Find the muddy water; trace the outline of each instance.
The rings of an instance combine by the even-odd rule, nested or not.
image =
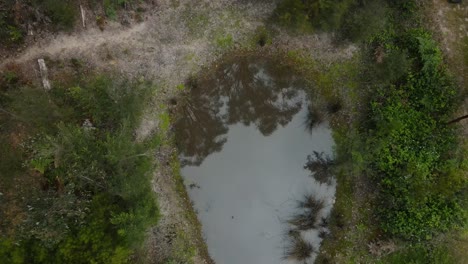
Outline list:
[[[188,191],[203,227],[203,231],[211,256],[219,264],[258,264],[295,263],[290,259],[285,259],[284,254],[291,242],[287,234],[291,227],[288,221],[297,210],[297,201],[310,194],[324,201],[325,208],[318,213],[324,217],[330,212],[335,190],[334,180],[327,184],[321,184],[310,177],[311,172],[303,169],[308,157],[313,151],[331,153],[333,143],[330,130],[326,124],[321,124],[310,131],[306,123],[309,103],[301,79],[272,61],[258,58],[239,58],[220,66],[212,73],[194,83],[180,119],[176,122],[176,138],[181,156],[182,172]],[[301,233],[316,249],[319,245],[318,228]],[[308,260],[313,262],[314,252]]]

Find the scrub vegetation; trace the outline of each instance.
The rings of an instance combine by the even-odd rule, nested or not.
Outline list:
[[[22,1],[12,0],[5,0],[0,2],[0,44],[5,45],[13,46],[21,43],[27,34],[29,29],[50,28],[56,31],[60,30],[71,31],[80,16],[80,4],[85,8],[91,8],[99,14],[96,18],[96,23],[100,24],[104,24],[106,19],[116,19],[118,15],[118,11],[122,9],[133,9],[141,11],[138,7],[139,3],[145,1],[125,0],[87,0],[79,2],[71,0],[26,0]]]
[[[466,148],[459,137],[457,124],[448,124],[464,98],[444,63],[443,56],[432,36],[422,22],[417,1],[325,1],[313,0],[305,1],[285,0],[277,8],[275,18],[283,25],[293,28],[296,32],[333,30],[340,33],[335,37],[339,40],[357,41],[362,48],[358,64],[354,65],[361,72],[352,76],[361,98],[354,98],[351,103],[363,105],[351,124],[334,123],[338,180],[337,203],[331,218],[332,237],[324,243],[327,254],[319,255],[318,262],[329,263],[355,261],[384,261],[381,263],[452,263],[456,261],[445,248],[462,229],[466,230],[466,203],[467,177]],[[370,255],[364,247],[376,239],[381,240],[395,239],[404,250],[393,249],[383,258]],[[370,190],[356,190],[356,186],[377,190],[376,194],[366,193],[368,211],[357,209],[362,215],[357,227],[346,226],[355,220],[352,207],[364,205],[357,197],[359,192],[370,192]],[[321,157],[316,154],[315,159],[308,163],[320,167]],[[357,241],[365,246],[354,246],[354,252],[344,249]],[[352,238],[335,241],[347,236]],[[345,235],[336,234],[345,231]]]
[[[257,19],[241,24],[237,13],[226,13],[222,20],[213,15],[209,7],[185,20],[188,32],[197,38],[186,38],[176,12],[167,12],[163,20],[155,19],[144,30],[165,28],[162,35],[159,31],[140,32],[151,38],[161,37],[162,56],[155,56],[147,47],[141,48],[142,39],[122,38],[117,44],[127,43],[131,47],[120,54],[115,48],[115,58],[127,56],[127,62],[137,60],[156,69],[150,78],[180,83],[188,71],[185,64],[207,64],[216,53],[198,49],[212,47],[218,55],[245,44],[240,42],[249,39],[252,53],[263,49],[269,55],[285,52],[284,60],[292,61],[305,73],[313,71],[313,83],[327,101],[321,108],[311,108],[305,122],[310,130],[329,118],[336,144],[334,160],[320,153],[312,153],[305,166],[320,183],[330,183],[330,174],[337,177],[336,203],[329,218],[319,218],[323,203],[308,195],[297,204],[301,212],[290,219],[289,245],[285,250],[285,259],[303,262],[318,254],[317,263],[463,263],[467,246],[467,200],[468,144],[460,136],[460,122],[451,123],[466,95],[446,66],[445,58],[421,13],[427,3],[420,0],[278,0],[278,4],[270,19],[284,29],[263,26],[263,18],[269,12],[259,4],[249,16]],[[52,62],[74,69],[69,73],[52,79],[53,89],[47,92],[38,86],[36,76],[15,63],[3,64],[0,79],[0,263],[124,263],[145,261],[142,243],[149,227],[157,225],[160,215],[151,181],[156,165],[173,167],[171,172],[160,171],[159,182],[175,178],[176,194],[170,195],[172,183],[160,184],[159,192],[165,192],[166,208],[176,207],[185,209],[184,213],[177,212],[160,222],[169,227],[150,246],[170,244],[168,252],[147,253],[149,257],[162,254],[166,263],[196,263],[197,245],[203,243],[201,235],[187,233],[179,227],[199,226],[185,190],[172,140],[155,134],[138,141],[135,133],[153,91],[159,90],[150,82],[129,80],[110,74],[95,73],[78,59],[68,62]],[[80,18],[80,4],[93,11],[95,22],[102,30],[107,20],[118,20],[123,9],[135,11],[136,21],[143,10],[140,6],[145,0],[87,0],[79,2],[68,0],[0,0],[0,45],[13,52],[27,39],[28,29],[72,32]],[[333,38],[333,44],[352,43],[360,47],[353,58],[327,64],[303,55],[301,46],[310,53],[316,46],[293,42],[314,41],[310,38],[300,39],[301,35],[324,32]],[[165,105],[155,118],[161,133],[171,134],[173,125]],[[301,233],[316,227],[324,239],[320,252],[303,238]],[[141,76],[132,63],[120,63],[122,75]],[[466,36],[460,45],[460,58],[466,67],[468,44]],[[94,46],[84,46],[80,50],[94,50],[82,56],[98,56]],[[21,62],[31,63],[40,54],[34,53]],[[46,53],[59,57],[64,54],[44,48]],[[176,89],[182,92],[196,87],[180,85]],[[166,157],[158,162],[154,157],[155,151]],[[187,55],[183,64],[177,59],[178,53]],[[173,6],[186,5],[192,13],[189,4],[170,1]],[[253,32],[250,38],[241,38],[249,29]],[[283,34],[286,27],[292,34]],[[77,50],[70,49],[65,57]]]
[[[154,169],[152,153],[159,144],[159,138],[155,136],[141,142],[135,141],[134,130],[139,123],[141,114],[152,87],[151,83],[126,81],[109,75],[91,74],[77,70],[68,81],[53,83],[53,89],[47,92],[23,79],[24,73],[12,66],[16,71],[8,71],[2,74],[0,86],[1,90],[0,113],[1,127],[0,176],[0,205],[1,219],[0,258],[3,263],[126,263],[144,240],[147,228],[156,224],[159,215],[155,197],[150,185],[151,173]]]

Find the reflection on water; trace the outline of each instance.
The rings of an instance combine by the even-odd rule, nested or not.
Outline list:
[[[289,249],[291,228],[290,220],[293,215],[301,213],[297,201],[309,195],[323,202],[315,217],[319,221],[330,213],[336,183],[324,184],[313,179],[304,167],[308,156],[314,151],[330,154],[332,143],[331,134],[325,123],[314,127],[311,134],[304,122],[308,117],[308,106],[301,79],[271,62],[256,58],[239,58],[232,62],[224,64],[212,74],[198,81],[196,87],[192,89],[189,100],[183,108],[180,120],[176,121],[176,137],[183,165],[182,172],[187,184],[189,194],[198,213],[211,255],[216,262],[229,264],[248,263],[265,264],[294,262],[284,258],[284,253]],[[313,229],[296,232],[317,249],[320,242],[319,236],[324,230],[317,221]],[[308,260],[313,260],[314,252]]]
[[[199,81],[195,89],[191,91],[190,100],[184,108],[183,118],[176,125],[176,136],[180,151],[184,157],[183,164],[200,165],[205,157],[214,152],[220,151],[226,140],[226,135],[229,125],[241,123],[247,126],[253,124],[265,136],[270,135],[277,127],[286,125],[300,109],[303,97],[297,88],[300,80],[286,71],[273,67],[265,62],[252,63],[251,59],[244,58],[223,67],[208,78]]]

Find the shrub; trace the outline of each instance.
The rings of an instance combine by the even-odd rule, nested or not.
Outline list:
[[[291,244],[286,250],[284,259],[289,259],[301,262],[305,262],[308,258],[310,258],[314,250],[313,246],[299,235],[300,236],[295,236],[295,237],[291,243]]]
[[[147,227],[156,223],[158,216],[158,210],[150,182],[152,166],[151,152],[159,143],[158,139],[135,143],[133,131],[137,125],[151,86],[146,83],[121,82],[105,76],[98,76],[78,81],[79,85],[68,88],[57,85],[48,94],[39,89],[25,87],[7,94],[9,101],[7,109],[23,119],[12,121],[23,122],[33,131],[40,132],[27,145],[25,156],[16,157],[13,152],[1,153],[14,160],[23,159],[25,165],[36,171],[38,177],[44,182],[42,189],[36,188],[26,195],[29,208],[25,218],[17,232],[1,241],[10,250],[0,252],[0,258],[23,263],[126,263],[135,248],[143,241]],[[88,125],[82,125],[85,119],[91,120]],[[16,168],[13,162],[11,170]]]
[[[291,27],[295,30],[304,31],[309,31],[313,29],[328,30],[334,30],[340,28],[345,18],[349,11],[356,3],[352,0],[341,0],[337,1],[327,0],[308,0],[304,1],[298,0],[283,0],[277,7],[274,13],[274,19],[278,21],[281,25]]]
[[[43,0],[42,5],[46,13],[50,16],[52,20],[59,28],[69,30],[73,27],[76,18],[78,10],[76,6],[73,1],[69,0]]]
[[[309,20],[310,19],[307,14],[306,8],[302,0],[286,0],[281,2],[275,10],[275,18],[281,25],[290,27],[296,30],[303,31],[308,31],[312,29],[311,24]]]
[[[425,264],[449,264],[456,263],[455,259],[451,256],[448,249],[443,246],[436,246],[420,244],[416,244],[409,247],[400,251],[393,253],[385,257],[377,263],[384,263],[397,264],[402,263]]]
[[[373,128],[370,132],[368,144],[372,146],[370,158],[375,169],[380,187],[380,199],[382,206],[380,212],[381,226],[384,231],[403,238],[417,240],[428,239],[438,232],[446,231],[464,219],[463,212],[458,196],[466,186],[466,180],[449,171],[460,170],[460,158],[451,154],[456,147],[455,131],[444,124],[456,106],[456,91],[442,64],[441,54],[428,34],[420,29],[410,31],[399,40],[408,50],[413,63],[405,79],[397,85],[384,86],[378,89],[371,106],[371,117],[373,121]],[[458,187],[443,182],[459,183]]]

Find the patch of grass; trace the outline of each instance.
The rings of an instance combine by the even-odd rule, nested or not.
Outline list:
[[[184,84],[180,84],[176,86],[176,89],[180,91],[186,90],[185,89],[185,85]]]
[[[234,42],[233,38],[231,34],[226,34],[228,35],[219,35],[215,40],[217,46],[222,49],[227,49],[233,46]]]
[[[166,134],[170,127],[171,123],[170,115],[166,112],[164,112],[159,115],[159,118],[160,122],[159,126],[162,131],[162,133]]]
[[[104,0],[103,4],[106,16],[112,20],[115,20],[117,17],[117,12],[116,7],[119,3],[117,1],[113,0]]]
[[[193,258],[196,253],[196,249],[189,240],[190,238],[181,230],[177,230],[173,245],[172,246],[172,250],[170,259],[165,260],[164,264],[170,264],[185,263],[190,264],[194,263]]]
[[[461,41],[463,57],[463,61],[465,65],[468,65],[468,37],[464,37],[462,41]]]
[[[378,263],[398,264],[403,263],[426,264],[451,264],[456,263],[455,259],[450,254],[448,248],[442,246],[436,247],[429,245],[426,246],[422,245],[417,245],[415,246],[411,246],[400,251],[396,252],[384,257],[382,260],[378,261]]]
[[[190,34],[194,35],[196,37],[201,37],[206,29],[209,23],[209,17],[207,14],[201,13],[197,13],[199,14],[187,14],[186,16],[188,17],[187,24]]]
[[[175,180],[176,184],[176,190],[183,203],[185,217],[191,225],[196,233],[196,237],[200,238],[202,237],[201,224],[199,221],[187,192],[180,170],[180,164],[178,156],[175,153],[170,160],[171,173]],[[186,234],[183,232],[176,238],[182,240],[175,243],[179,245],[175,247],[170,258],[167,263],[192,263],[195,250],[198,249],[198,253],[204,255],[207,260],[209,258],[208,251],[206,244],[203,240],[199,241],[195,240],[190,240],[186,238]],[[173,139],[166,143],[172,145],[174,144]]]

